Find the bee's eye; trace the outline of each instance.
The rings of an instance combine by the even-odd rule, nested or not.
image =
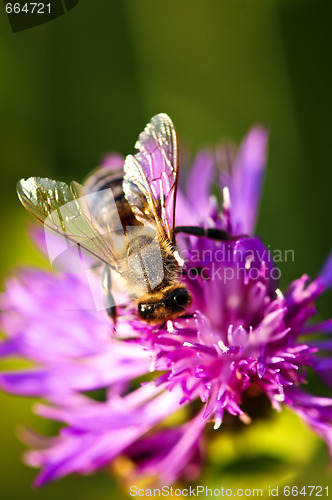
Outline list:
[[[187,303],[189,296],[188,292],[185,290],[181,290],[183,291],[179,291],[175,296],[175,302],[179,305],[183,305]]]
[[[191,297],[189,293],[186,289],[177,289],[168,297],[167,301],[170,305],[183,306],[187,306],[191,301]]]

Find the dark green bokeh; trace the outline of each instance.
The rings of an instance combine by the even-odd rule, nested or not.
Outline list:
[[[181,141],[194,151],[228,137],[239,141],[254,122],[263,122],[271,129],[268,168],[258,227],[258,232],[273,249],[294,249],[295,261],[282,264],[282,287],[305,272],[315,278],[332,247],[330,198],[331,181],[331,90],[330,38],[331,2],[311,0],[225,0],[152,2],[148,0],[127,0],[119,2],[81,0],[76,7],[60,18],[30,30],[13,34],[2,10],[0,28],[0,112],[2,128],[0,137],[2,254],[0,273],[3,279],[18,264],[41,264],[41,259],[24,234],[30,219],[16,199],[15,186],[18,179],[32,175],[47,176],[67,181],[74,179],[80,181],[105,153],[116,150],[124,154],[131,153],[137,136],[151,116],[159,112],[167,112],[175,121]],[[2,499],[69,497],[75,493],[82,499],[106,499],[125,496],[112,480],[102,474],[89,478],[68,478],[36,493],[29,488],[35,472],[20,464],[21,445],[15,438],[14,429],[24,422],[51,433],[53,428],[30,413],[31,400],[2,396],[0,490]],[[326,447],[321,446],[308,464],[298,471],[302,485],[310,477],[312,484],[328,484]],[[331,293],[319,303],[322,317],[331,316]],[[222,470],[215,466],[218,484],[231,481],[226,467]]]

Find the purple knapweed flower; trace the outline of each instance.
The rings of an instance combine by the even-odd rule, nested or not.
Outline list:
[[[184,259],[184,280],[192,293],[193,303],[190,314],[156,327],[139,321],[134,304],[120,306],[116,337],[112,334],[113,326],[105,311],[95,311],[86,276],[26,269],[9,279],[1,299],[1,326],[7,337],[0,344],[1,357],[18,356],[32,361],[36,367],[1,373],[0,382],[2,389],[13,394],[42,398],[47,404],[37,404],[35,410],[39,415],[62,423],[60,433],[53,438],[29,437],[35,448],[25,454],[27,463],[41,469],[36,481],[37,486],[72,473],[87,474],[107,465],[121,455],[127,456],[136,466],[136,472],[159,478],[163,484],[170,483],[182,475],[193,477],[198,474],[203,458],[201,443],[206,426],[223,433],[222,424],[228,415],[237,416],[243,423],[251,423],[250,405],[244,404],[254,394],[262,394],[276,411],[288,406],[326,441],[332,453],[332,398],[314,396],[305,390],[306,368],[314,369],[328,385],[332,385],[331,348],[332,320],[317,324],[312,319],[316,313],[314,302],[332,283],[332,258],[328,261],[320,276],[311,283],[306,275],[298,279],[283,293],[278,288],[278,271],[268,250],[254,234],[266,154],[267,134],[263,128],[255,127],[248,134],[238,151],[219,149],[215,154],[204,150],[196,158],[184,191],[178,191],[176,215],[178,225],[213,227],[226,230],[236,238],[225,242],[185,235],[177,236],[179,258]],[[173,425],[162,423],[181,408],[185,408],[181,424]],[[116,154],[105,161],[105,168],[118,167],[121,160]],[[102,401],[93,397],[98,389],[106,390]],[[36,231],[33,235],[43,249],[42,234]],[[101,288],[100,278],[96,276],[96,286]],[[221,210],[217,201],[223,199]]]

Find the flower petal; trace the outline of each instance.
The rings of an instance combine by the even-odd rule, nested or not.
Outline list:
[[[242,143],[234,163],[229,189],[231,202],[231,215],[234,234],[253,234],[256,222],[261,194],[266,158],[266,151],[268,136],[267,130],[263,127],[257,126],[250,130],[248,134]]]

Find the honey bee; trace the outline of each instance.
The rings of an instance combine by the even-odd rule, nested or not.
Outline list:
[[[170,118],[165,113],[154,116],[141,134],[136,144],[137,153],[126,157],[123,168],[118,170],[102,167],[93,172],[86,180],[83,186],[74,181],[68,185],[63,182],[45,178],[33,177],[18,182],[17,191],[20,200],[27,210],[49,229],[62,236],[66,241],[96,258],[98,262],[104,264],[103,285],[106,295],[106,311],[115,323],[117,312],[112,292],[112,273],[116,274],[130,299],[136,300],[138,317],[147,323],[156,324],[184,315],[193,302],[192,296],[187,286],[181,279],[184,263],[176,249],[175,235],[180,232],[194,236],[226,241],[245,236],[234,237],[222,229],[187,226],[175,227],[175,209],[179,170],[178,140],[176,130]]]
[[[46,178],[33,177],[18,182],[17,189],[18,195],[25,208],[46,226],[95,257],[104,264],[103,284],[107,295],[112,297],[111,282],[112,272],[116,273],[131,298],[136,299],[138,316],[142,320],[151,324],[163,323],[183,315],[192,303],[192,296],[186,285],[181,279],[182,262],[176,250],[175,241],[175,208],[179,169],[178,139],[174,125],[166,114],[157,114],[140,135],[136,146],[138,153],[126,157],[122,170],[112,170],[102,167],[90,175],[83,186],[73,181],[70,185]],[[106,309],[115,322],[117,314],[115,305]],[[190,228],[179,228],[192,235]]]

